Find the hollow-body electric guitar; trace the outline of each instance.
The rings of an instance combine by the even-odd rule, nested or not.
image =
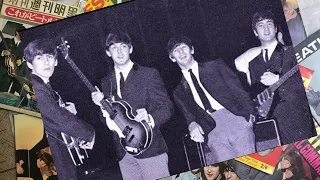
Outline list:
[[[18,69],[18,67],[16,63],[16,58],[14,54],[9,54],[11,55],[5,55],[5,65],[7,66],[8,70],[7,69],[8,75],[13,76],[17,73]],[[5,49],[11,52],[11,51],[8,44],[7,43],[2,33],[2,31],[0,31],[0,36],[5,47]]]

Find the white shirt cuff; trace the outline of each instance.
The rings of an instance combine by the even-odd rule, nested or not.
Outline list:
[[[149,114],[148,113],[149,118],[149,122],[148,120],[147,122],[151,128],[154,128],[155,125],[153,117]]]

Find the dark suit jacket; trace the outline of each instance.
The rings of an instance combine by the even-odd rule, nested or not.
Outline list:
[[[88,142],[92,141],[94,134],[94,130],[92,126],[82,120],[65,109],[60,107],[57,102],[53,94],[53,90],[44,83],[39,77],[35,75],[31,75],[32,80],[36,94],[36,96],[44,125],[45,130],[48,135],[48,139],[49,145],[52,151],[52,154],[56,168],[58,173],[59,179],[63,180],[76,179],[76,169],[68,152],[68,150],[61,137],[61,132]]]
[[[277,96],[274,98],[274,102],[275,107],[273,112],[271,112],[271,117],[276,118],[279,128],[281,138],[283,144],[287,144],[293,142],[311,137],[316,135],[315,127],[313,122],[301,77],[300,73],[299,71],[290,78],[279,87],[276,91]],[[249,63],[249,69],[251,78],[252,88],[253,91],[258,91],[254,88],[261,87],[263,89],[268,87],[261,84],[260,82],[260,78],[264,72],[269,71],[280,75],[280,78],[293,67],[297,64],[294,50],[292,46],[283,46],[278,44],[272,55],[267,63],[264,60],[261,54],[254,59]]]
[[[7,71],[8,69],[5,65],[5,58],[4,56],[0,56],[0,85],[1,83],[0,92],[7,91],[11,83],[11,82],[15,79],[8,75]],[[11,52],[13,54],[16,56],[16,59],[21,59],[22,61],[22,57],[24,56],[23,48],[21,44],[21,43],[17,46],[15,45],[14,40],[15,39],[8,39],[6,38],[5,40],[8,45]],[[0,49],[0,55],[3,50],[6,50],[4,43],[1,40]],[[15,90],[20,93],[21,89],[20,87],[14,87],[14,91]],[[16,80],[15,83],[18,83]]]
[[[247,92],[243,88],[238,78],[232,70],[226,65],[222,59],[218,59],[216,60],[204,63],[199,63],[199,74],[200,80],[203,85],[210,95],[216,100],[223,106],[235,115],[244,117],[248,120],[250,118],[250,114],[254,114],[254,108],[251,100]],[[209,114],[207,113],[194,101],[192,93],[188,83],[183,76],[180,84],[175,88],[173,95],[175,101],[184,115],[189,125],[193,121],[197,122],[202,128],[207,135],[215,126],[215,122]]]
[[[131,69],[125,82],[124,89],[121,94],[122,94],[122,99],[128,102],[132,107],[133,112],[140,108],[145,108],[149,114],[153,117],[155,123],[155,127],[153,129],[153,139],[151,144],[149,148],[144,152],[140,155],[134,157],[139,158],[146,158],[156,156],[161,154],[167,152],[167,147],[159,128],[164,123],[170,118],[173,113],[173,106],[171,101],[164,86],[164,84],[157,70],[141,66],[135,63],[132,69]],[[115,96],[117,95],[116,90],[117,86],[115,72],[113,71],[106,77],[101,80],[101,87],[106,98],[111,94]],[[115,144],[120,161],[125,154],[124,150],[120,145],[118,136],[115,132],[114,135]]]

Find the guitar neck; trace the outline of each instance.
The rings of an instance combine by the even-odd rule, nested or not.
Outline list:
[[[295,65],[295,66],[282,76],[277,82],[270,86],[269,87],[268,89],[270,89],[272,93],[273,92],[275,91],[294,74],[299,70],[298,65]]]
[[[87,78],[80,70],[77,66],[69,56],[65,57],[65,58],[69,64],[79,77],[84,83],[91,92],[93,92],[97,91]],[[108,102],[104,100],[103,100],[99,103],[101,103],[103,107],[109,114],[111,116],[113,115],[113,111]]]

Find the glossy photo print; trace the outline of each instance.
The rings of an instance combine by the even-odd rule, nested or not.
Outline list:
[[[305,139],[316,135],[315,129],[297,62],[290,37],[281,2],[276,0],[266,2],[253,0],[236,2],[183,0],[173,1],[166,0],[156,1],[136,0],[29,29],[21,31],[21,40],[27,65],[30,70],[33,85],[59,179],[157,179],[267,149]],[[237,57],[253,47],[255,52],[238,62]]]

